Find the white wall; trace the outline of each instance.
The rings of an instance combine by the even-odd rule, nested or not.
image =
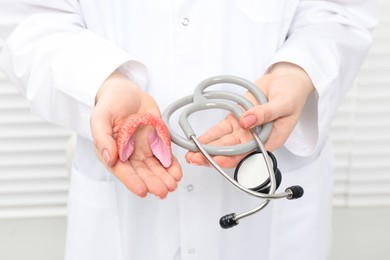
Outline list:
[[[332,260],[390,260],[390,207],[382,207],[380,208],[374,207],[372,208],[335,208],[333,220],[334,221],[333,228],[334,235]]]
[[[64,258],[65,230],[66,226],[66,221],[65,217],[55,217],[47,218],[44,217],[40,218],[7,219],[0,220],[0,260],[63,260]]]

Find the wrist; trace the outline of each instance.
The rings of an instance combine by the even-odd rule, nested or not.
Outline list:
[[[129,79],[120,72],[116,70],[106,79],[98,90],[95,97],[95,105],[96,105],[101,96],[108,90],[106,89],[117,88],[119,92],[125,90],[122,88],[128,88],[134,95],[141,96],[142,92],[134,82]]]
[[[274,76],[291,76],[301,81],[303,86],[309,94],[315,90],[314,86],[309,76],[305,70],[301,67],[295,64],[287,62],[280,62],[272,65],[270,69],[268,70],[267,74]]]

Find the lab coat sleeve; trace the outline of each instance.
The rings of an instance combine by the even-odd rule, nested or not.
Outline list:
[[[146,80],[146,72],[145,67],[130,55],[119,48],[111,41],[102,38],[87,29],[80,13],[78,2],[73,0],[65,1],[54,0],[48,1],[39,0],[33,1],[4,0],[0,2],[0,68],[26,97],[30,102],[32,110],[46,120],[67,127],[88,139],[92,139],[89,124],[89,120],[97,90],[108,76],[117,69],[123,72],[142,87]]]
[[[301,0],[287,38],[284,44],[277,52],[271,64],[284,61],[296,64],[303,68],[311,78],[316,90],[309,98],[303,111],[302,116],[285,145],[287,149],[299,156],[308,156],[319,150],[326,138],[331,122],[337,111],[338,106],[359,71],[372,40],[371,32],[377,23],[377,1],[355,0],[341,0],[325,1]]]

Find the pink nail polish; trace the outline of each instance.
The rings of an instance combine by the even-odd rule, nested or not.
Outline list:
[[[248,115],[243,118],[242,119],[242,120],[244,124],[245,129],[248,129],[254,126],[257,120],[256,116],[254,115]]]
[[[103,151],[103,158],[104,162],[106,165],[107,167],[110,161],[110,157],[109,153],[105,148]]]

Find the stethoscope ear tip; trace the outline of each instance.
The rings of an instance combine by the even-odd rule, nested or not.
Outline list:
[[[300,186],[292,186],[288,188],[285,191],[290,194],[287,198],[288,199],[297,199],[303,196],[304,192],[303,188]]]
[[[226,215],[220,218],[220,225],[223,229],[227,229],[235,226],[239,223],[237,219],[236,221],[236,215],[235,213],[231,213],[231,214]]]

